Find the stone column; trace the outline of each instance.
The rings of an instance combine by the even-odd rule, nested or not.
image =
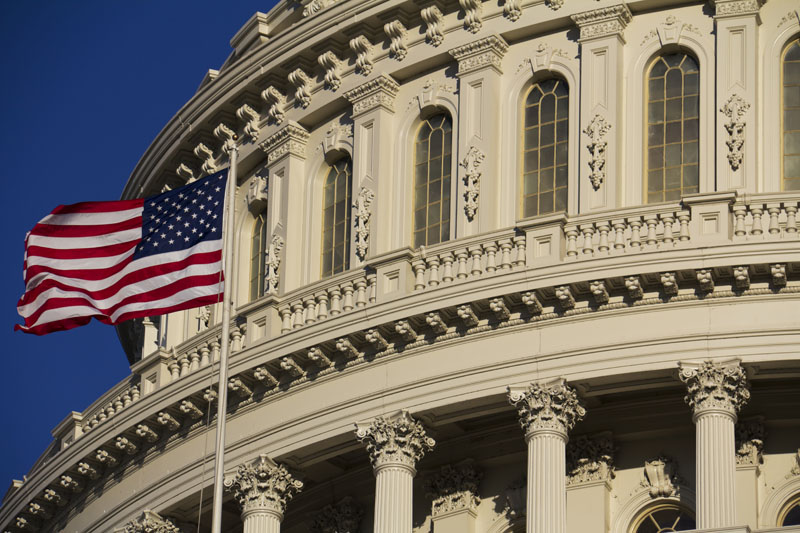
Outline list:
[[[685,362],[679,363],[681,380],[686,384],[688,393],[685,399],[693,410],[693,420],[696,426],[696,479],[697,501],[697,527],[701,529],[726,527],[735,525],[737,512],[735,494],[736,455],[734,430],[738,411],[747,401],[750,395],[746,385],[745,373],[738,359],[721,362],[705,361],[701,363]]]
[[[508,387],[508,399],[517,409],[528,446],[526,528],[527,533],[566,533],[565,449],[569,431],[585,414],[585,409],[580,405],[576,392],[568,386],[562,377],[549,382],[533,383],[527,387]]]
[[[279,533],[287,502],[303,488],[303,483],[293,477],[284,466],[276,463],[267,456],[262,454],[252,462],[240,465],[235,474],[224,481],[225,487],[233,493],[242,510],[243,533]]]
[[[375,533],[412,533],[412,505],[413,499],[412,484],[416,471],[415,466],[425,453],[433,449],[435,442],[432,438],[428,437],[422,424],[411,417],[408,412],[403,410],[385,417],[378,417],[370,423],[356,424],[356,437],[365,444],[373,466],[376,482],[374,529]]]
[[[480,502],[478,495],[478,486],[482,477],[482,472],[478,471],[469,463],[454,466],[446,465],[426,482],[427,493],[433,498],[431,510],[434,533],[475,533],[476,529],[477,508]]]

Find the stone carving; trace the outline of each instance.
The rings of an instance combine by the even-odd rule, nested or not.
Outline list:
[[[726,140],[726,144],[729,150],[728,159],[731,168],[735,171],[741,166],[743,158],[743,148],[745,141],[745,122],[743,117],[751,106],[738,95],[733,93],[720,110],[729,120],[723,125],[728,133],[728,140]]]
[[[572,294],[570,286],[564,285],[566,286],[559,286],[554,288],[555,295],[563,311],[566,311],[574,308],[575,304],[575,299]]]
[[[337,2],[337,0],[312,0],[304,6],[302,13],[303,17],[307,17],[319,12],[333,4]]]
[[[465,184],[465,188],[463,196],[465,201],[464,210],[468,220],[472,221],[477,213],[478,207],[478,201],[480,190],[480,178],[482,173],[479,169],[485,158],[484,153],[474,146],[471,146],[466,155],[458,164],[466,170],[463,179]]]
[[[408,51],[405,42],[407,35],[407,29],[398,19],[384,24],[384,31],[390,40],[390,56],[399,61],[402,61],[406,56]]]
[[[501,321],[508,320],[510,316],[510,312],[504,300],[501,296],[500,298],[494,298],[489,300],[488,303],[490,311],[494,314],[497,319]]]
[[[750,279],[749,270],[748,266],[738,266],[733,268],[733,272],[734,284],[737,289],[741,290],[745,290],[749,288],[750,284]]]
[[[542,309],[542,306],[534,291],[527,291],[520,294],[521,301],[527,308],[529,313],[541,313]]]
[[[609,293],[605,285],[605,280],[597,280],[595,281],[591,281],[589,287],[597,305],[607,304],[609,300]]]
[[[759,420],[740,421],[735,427],[736,459],[737,465],[750,465],[757,466],[763,463],[762,453],[764,444],[765,430],[763,423]]]
[[[288,82],[295,87],[295,102],[303,108],[307,108],[311,102],[311,97],[309,85],[311,81],[305,72],[300,68],[298,68],[288,74]]]
[[[659,38],[662,46],[672,43],[678,43],[684,30],[700,36],[700,30],[694,25],[680,21],[674,15],[668,15],[666,19],[655,28],[649,31],[642,40],[641,47],[653,39]]]
[[[505,0],[503,11],[503,15],[507,18],[513,22],[517,21],[521,17],[522,13],[521,4],[520,0]]]
[[[210,305],[208,305],[198,308],[197,316],[199,323],[200,329],[204,329],[208,328],[211,316],[211,309]]]
[[[440,335],[446,333],[448,329],[447,325],[439,312],[431,312],[426,315],[426,322],[431,329],[436,334]]]
[[[561,8],[564,4],[564,0],[545,0],[546,5],[552,9],[553,10],[557,10]]]
[[[266,259],[267,269],[266,280],[267,284],[267,288],[264,292],[268,294],[277,292],[279,283],[279,269],[281,261],[281,254],[284,246],[284,242],[283,238],[276,234],[272,237]]]
[[[77,493],[83,490],[83,484],[77,479],[69,475],[65,474],[60,476],[59,481],[59,485],[73,493]]]
[[[347,139],[353,137],[353,131],[352,124],[341,124],[334,120],[329,126],[326,132],[325,136],[321,145],[324,153],[340,148],[346,138]]]
[[[14,520],[14,524],[19,530],[24,531],[39,531],[39,526],[34,522],[23,516],[17,516]],[[10,533],[7,529],[3,533]]]
[[[370,424],[356,424],[356,436],[358,440],[365,444],[371,461],[374,468],[391,465],[401,465],[413,469],[418,461],[436,445],[435,440],[428,436],[423,425],[419,422],[413,419],[407,411],[403,410],[389,416],[379,416]]]
[[[356,55],[356,72],[367,77],[372,72],[374,65],[372,60],[373,46],[365,36],[361,35],[350,40],[349,44],[351,49]]]
[[[643,291],[640,278],[637,276],[630,276],[624,278],[625,287],[631,299],[641,299],[643,296]]]
[[[786,277],[786,264],[775,263],[770,265],[770,274],[772,278],[772,282],[775,287],[781,287],[786,285],[787,278]]]
[[[97,480],[100,476],[99,472],[93,466],[86,462],[79,462],[77,465],[77,469],[80,474],[92,480]]]
[[[470,304],[466,304],[458,307],[456,311],[457,315],[462,322],[465,327],[470,328],[477,326],[479,322],[479,318]]]
[[[605,433],[591,438],[583,435],[571,440],[566,448],[567,480],[567,485],[599,481],[606,481],[614,478],[614,467],[613,463],[614,447],[610,433]]]
[[[363,262],[366,258],[369,247],[369,238],[370,230],[369,223],[371,215],[371,206],[374,199],[374,192],[363,186],[352,204],[354,210],[355,242],[356,254]]]
[[[228,390],[232,393],[242,398],[249,398],[252,394],[252,390],[242,379],[238,377],[228,379]]]
[[[196,145],[193,151],[196,156],[203,161],[201,169],[203,173],[210,174],[218,170],[214,159],[213,152],[210,148],[202,142],[201,142]]]
[[[473,33],[478,33],[482,27],[482,0],[459,0],[459,4],[464,12],[464,28]]]
[[[337,339],[335,343],[336,350],[344,356],[348,360],[357,358],[360,354],[356,347],[352,343],[348,337],[342,337]]]
[[[518,74],[526,69],[530,69],[533,74],[541,70],[550,70],[552,63],[552,57],[558,57],[568,59],[569,57],[565,51],[559,48],[553,48],[545,43],[540,43],[537,47],[536,52],[533,56],[522,61],[515,72]]]
[[[180,411],[186,414],[191,418],[196,420],[203,416],[203,411],[196,406],[193,401],[187,400],[182,400],[179,407]]]
[[[107,451],[103,449],[98,449],[95,456],[97,460],[108,468],[112,468],[118,464],[118,459],[114,455]]]
[[[780,28],[784,25],[788,23],[796,23],[800,24],[800,12],[796,10],[787,12],[779,21],[778,24],[778,28]]]
[[[186,180],[187,185],[188,184],[193,182],[197,180],[194,175],[194,171],[184,163],[181,163],[176,169],[176,174],[180,177]]]
[[[180,421],[167,412],[163,411],[158,413],[157,418],[157,422],[163,426],[167,427],[169,430],[174,431],[180,428]]]
[[[363,515],[363,511],[353,498],[348,496],[344,498],[334,505],[326,505],[315,517],[311,529],[316,532],[321,533],[358,533]]]
[[[714,283],[712,271],[711,269],[697,269],[696,272],[696,276],[700,290],[704,292],[712,292],[714,288]]]
[[[580,41],[617,34],[621,34],[632,18],[632,14],[626,4],[619,4],[612,6],[606,7],[580,13],[571,16],[572,20],[580,29]]]
[[[794,456],[795,462],[794,466],[792,468],[786,478],[790,478],[791,477],[800,475],[800,449],[798,449],[796,455]]]
[[[267,456],[262,454],[252,462],[240,465],[235,474],[225,479],[224,484],[225,488],[232,493],[244,513],[255,511],[268,511],[282,516],[285,512],[287,503],[303,488],[303,483],[295,478],[284,466],[276,463]]]
[[[259,145],[262,150],[267,154],[267,159],[268,165],[287,155],[293,155],[300,158],[305,158],[305,149],[309,135],[308,131],[297,123],[290,120],[285,126],[272,135]]]
[[[463,464],[454,467],[449,465],[442,467],[440,471],[426,480],[426,492],[433,498],[431,512],[433,517],[454,511],[465,509],[476,511],[480,501],[478,494],[478,486],[483,476],[482,472],[476,469],[470,464]]]
[[[268,107],[267,113],[270,121],[275,124],[281,124],[285,118],[285,111],[286,99],[284,95],[273,86],[268,86],[261,94],[261,98],[267,103]]]
[[[400,88],[398,83],[389,76],[382,73],[378,77],[344,93],[344,97],[353,104],[353,117],[357,116],[368,111],[381,107],[390,112],[394,112],[393,106],[396,95]]]
[[[52,513],[49,508],[39,503],[34,501],[34,502],[29,503],[27,511],[33,516],[39,518],[44,519],[48,519],[52,517]]]
[[[253,143],[257,140],[259,132],[258,125],[260,117],[259,113],[254,108],[247,104],[244,104],[236,110],[236,114],[239,119],[245,122],[243,130],[245,136],[247,136]]]
[[[420,11],[420,15],[426,26],[426,41],[432,46],[437,47],[443,42],[444,38],[443,28],[444,22],[444,18],[442,13],[436,5],[424,8]]]
[[[331,51],[327,51],[318,57],[318,63],[325,71],[324,80],[326,88],[335,91],[339,89],[342,80],[340,74],[341,60]]]
[[[405,342],[412,342],[416,340],[418,335],[411,324],[408,320],[401,320],[395,323],[395,331],[401,338]]]
[[[586,146],[589,151],[590,155],[589,165],[591,170],[589,177],[592,185],[595,190],[599,190],[600,186],[604,181],[606,174],[605,163],[606,165],[606,153],[607,143],[604,139],[612,126],[599,114],[594,117],[582,132],[589,137],[590,141]]]
[[[678,294],[678,288],[679,290],[676,274],[675,272],[665,272],[660,274],[660,280],[662,285],[663,291],[666,296],[673,296]]]
[[[665,455],[662,455],[653,460],[645,462],[641,486],[648,488],[648,491],[651,498],[663,498],[677,496],[680,479],[678,475],[678,465],[675,460]]]
[[[688,393],[685,400],[697,415],[707,410],[723,410],[734,414],[749,400],[750,394],[748,389],[744,370],[737,360],[720,363],[707,360],[700,363],[679,363],[679,378],[686,384]]]
[[[289,379],[296,379],[302,377],[305,373],[302,367],[290,356],[285,357],[281,358],[279,365]]]
[[[214,136],[221,140],[223,143],[223,151],[230,152],[234,148],[237,137],[236,133],[224,123],[220,123],[213,131]]]
[[[521,426],[526,435],[543,430],[553,430],[567,434],[578,421],[582,419],[586,412],[580,404],[577,394],[562,378],[548,383],[533,383],[526,387],[508,387],[508,398],[511,404],[517,408]]]
[[[410,109],[416,105],[421,109],[431,105],[436,105],[436,101],[441,93],[445,92],[453,94],[457,91],[454,86],[448,83],[438,83],[432,78],[427,78],[419,94],[411,98],[409,101],[408,109]]]
[[[59,492],[52,488],[48,488],[43,491],[43,498],[48,502],[59,507],[63,507],[68,503],[67,499]]]
[[[757,15],[761,6],[766,0],[717,0],[715,3],[715,17],[749,15],[747,14]]]
[[[458,62],[459,67],[458,74],[460,76],[470,72],[481,70],[485,68],[492,68],[502,74],[501,66],[503,57],[508,49],[508,44],[499,35],[492,35],[450,50],[448,51]]]
[[[216,401],[218,396],[217,390],[209,387],[209,388],[205,389],[203,394],[203,398],[206,403],[210,404]]]
[[[268,197],[268,181],[262,176],[255,176],[249,181],[246,196],[246,201],[249,208],[255,211],[267,203]]]
[[[365,340],[372,345],[375,350],[380,351],[386,349],[388,343],[379,330],[375,328],[371,328],[365,332]]]
[[[123,451],[129,455],[134,455],[138,450],[138,445],[126,437],[120,436],[116,438],[115,445],[118,449]]]
[[[180,528],[170,519],[162,517],[154,511],[145,510],[139,518],[129,521],[122,529],[122,533],[180,533]]]
[[[264,385],[265,387],[270,388],[277,386],[278,382],[275,378],[269,371],[266,367],[260,366],[255,369],[253,373],[253,378]]]
[[[322,369],[330,367],[333,363],[325,354],[320,347],[311,347],[307,353],[307,357],[319,368]]]
[[[153,429],[146,424],[138,424],[135,431],[138,436],[144,439],[148,442],[152,443],[157,441],[159,436]]]

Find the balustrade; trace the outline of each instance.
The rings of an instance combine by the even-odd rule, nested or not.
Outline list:
[[[781,194],[768,194],[748,195],[736,202],[732,208],[733,218],[733,232],[735,241],[748,240],[762,240],[798,238],[797,212],[800,205],[800,193],[783,193]]]

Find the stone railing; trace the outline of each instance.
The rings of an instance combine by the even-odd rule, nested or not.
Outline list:
[[[797,238],[798,234],[797,214],[800,203],[800,192],[790,193],[777,193],[750,195],[746,195],[735,202],[732,207],[732,211],[734,219],[733,225],[734,229],[733,234],[734,241],[768,239]]]
[[[141,395],[139,385],[130,379],[126,379],[110,390],[102,397],[89,406],[82,415],[82,433],[87,433],[96,427],[105,422],[121,411],[139,400]]]

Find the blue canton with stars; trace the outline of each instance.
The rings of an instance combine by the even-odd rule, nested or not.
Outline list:
[[[156,254],[187,249],[201,242],[222,239],[223,212],[227,174],[226,169],[179,188],[145,199],[143,209],[142,241],[137,246],[133,260]]]

